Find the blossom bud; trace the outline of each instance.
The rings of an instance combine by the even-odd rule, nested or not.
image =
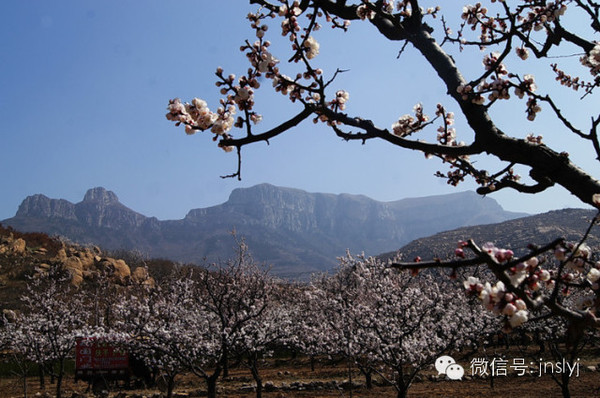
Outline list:
[[[538,261],[537,257],[532,257],[531,259],[527,260],[527,263],[530,267],[535,268],[539,263],[539,259]]]
[[[518,310],[525,310],[527,307],[525,302],[521,299],[517,299],[515,302],[515,305]]]
[[[510,317],[509,322],[510,326],[514,328],[519,326],[528,320],[528,312],[525,310],[519,310]]]
[[[597,268],[592,268],[588,273],[586,278],[591,282],[593,283],[598,281],[600,278],[600,270],[596,269]]]
[[[547,282],[549,279],[550,281],[550,273],[546,270],[542,270],[540,273],[540,280]]]
[[[517,311],[517,307],[514,305],[510,303],[504,307],[504,308],[502,312],[506,315],[511,316]]]

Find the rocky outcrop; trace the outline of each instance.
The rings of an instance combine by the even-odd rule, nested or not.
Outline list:
[[[0,254],[24,255],[26,251],[26,242],[21,238],[15,238],[11,235],[7,236],[0,239]]]
[[[19,237],[15,237],[13,233],[0,235],[0,255],[3,263],[15,265],[19,268],[10,273],[9,278],[23,279],[25,277],[35,277],[39,274],[49,272],[53,267],[63,271],[72,285],[79,286],[87,280],[95,280],[99,274],[106,275],[115,283],[126,285],[131,283],[153,285],[154,281],[146,269],[138,266],[133,276],[129,266],[124,260],[103,256],[98,247],[84,247],[76,245],[70,245],[62,243],[62,247],[56,251],[56,255],[50,255],[48,249],[44,247],[28,247],[26,239]]]

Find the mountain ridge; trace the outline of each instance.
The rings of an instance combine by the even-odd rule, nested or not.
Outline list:
[[[286,276],[301,275],[329,269],[335,265],[337,256],[343,255],[347,249],[372,255],[398,248],[414,239],[461,226],[498,222],[519,217],[525,214],[507,212],[493,199],[481,197],[473,192],[462,192],[418,198],[410,198],[387,202],[380,202],[363,195],[311,193],[299,189],[260,184],[252,187],[234,189],[226,202],[211,207],[191,209],[184,218],[177,220],[160,220],[140,214],[122,204],[114,192],[98,187],[88,190],[82,201],[74,204],[63,199],[52,199],[40,194],[29,196],[21,204],[15,216],[1,222],[23,231],[36,231],[65,236],[75,242],[95,244],[107,249],[137,249],[154,257],[164,257],[179,261],[200,263],[228,257],[234,244],[230,236],[233,229],[246,240],[258,261],[273,264],[275,274]]]
[[[586,230],[597,215],[597,210],[589,209],[567,208],[510,220],[499,223],[462,227],[456,229],[440,232],[429,236],[416,239],[395,251],[381,254],[377,257],[388,259],[395,257],[397,253],[401,253],[403,260],[410,261],[417,256],[426,261],[437,259],[445,260],[454,258],[454,251],[457,247],[457,242],[471,239],[480,245],[490,242],[496,246],[513,250],[518,255],[524,255],[529,252],[529,245],[542,246],[559,238],[563,238],[568,242],[577,243],[582,239]],[[600,235],[594,227],[586,240],[586,244],[597,250],[600,246]]]

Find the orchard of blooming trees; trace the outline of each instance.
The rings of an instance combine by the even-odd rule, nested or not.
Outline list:
[[[424,274],[415,276],[395,270],[378,260],[348,254],[340,259],[339,268],[333,274],[316,276],[310,284],[295,284],[276,280],[254,262],[244,242],[239,242],[236,255],[231,260],[205,268],[195,267],[181,269],[158,285],[140,284],[115,287],[109,278],[101,279],[105,289],[118,289],[119,298],[101,310],[101,314],[112,313],[110,320],[97,313],[95,290],[84,286],[75,289],[61,277],[61,271],[55,268],[31,281],[31,287],[23,299],[27,306],[17,318],[0,329],[2,347],[15,354],[14,360],[22,364],[32,363],[57,378],[56,396],[61,397],[61,382],[65,374],[65,361],[73,357],[77,337],[98,337],[123,345],[132,356],[142,361],[165,381],[168,397],[172,396],[178,377],[184,373],[196,375],[205,384],[209,397],[217,396],[219,379],[228,371],[229,362],[236,360],[248,369],[256,384],[256,397],[262,396],[261,364],[277,350],[295,351],[306,355],[345,359],[350,369],[360,369],[370,388],[374,375],[396,388],[399,397],[404,397],[420,370],[430,369],[438,356],[476,347],[498,327],[493,317],[478,306],[465,305],[460,283],[436,279]]]
[[[249,63],[239,76],[217,67],[216,84],[223,96],[215,112],[199,97],[185,103],[178,99],[169,100],[167,119],[184,126],[187,135],[206,130],[223,150],[237,152],[237,171],[227,177],[241,178],[243,148],[252,143],[267,142],[309,120],[347,141],[381,140],[398,147],[422,152],[426,158],[437,158],[449,170],[436,173],[453,186],[470,177],[478,186],[478,193],[485,195],[506,189],[532,195],[559,185],[584,203],[600,209],[600,182],[580,165],[600,158],[598,131],[600,116],[595,97],[600,81],[600,3],[590,0],[555,0],[487,1],[458,8],[456,3],[435,4],[418,0],[249,0],[258,8],[247,16],[254,38],[242,41],[241,49]],[[487,309],[504,319],[504,330],[509,331],[534,318],[556,316],[566,321],[573,346],[589,331],[600,328],[600,264],[594,251],[584,243],[598,220],[596,216],[577,241],[534,242],[519,256],[490,242],[458,241],[454,259],[392,264],[399,269],[449,268],[454,275],[458,270],[470,272],[483,264],[490,273],[464,278],[466,294],[478,298]],[[347,31],[355,24],[371,24],[381,40],[398,43],[398,76],[402,75],[403,55],[410,47],[431,67],[412,79],[438,79],[446,91],[437,104],[417,104],[389,126],[380,126],[377,121],[351,106],[353,98],[362,96],[333,86],[343,69],[331,70],[331,65],[319,65],[319,37],[327,35],[322,26]],[[280,120],[274,128],[261,129],[259,90],[268,90],[267,85],[296,105],[299,113]],[[548,124],[538,124],[541,111],[552,125],[546,135],[568,137],[586,150],[570,154],[557,144],[547,144],[542,134],[530,133],[541,127],[548,130]],[[269,35],[282,35],[290,41],[287,52],[273,53]],[[460,65],[461,56],[481,59],[478,67]],[[590,111],[585,117],[573,117],[574,109]],[[513,124],[503,123],[508,108]],[[459,131],[455,128],[458,117],[465,127]],[[513,111],[521,109],[521,117]]]

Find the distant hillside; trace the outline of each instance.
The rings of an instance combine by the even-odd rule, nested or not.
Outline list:
[[[179,261],[201,263],[205,259],[211,260],[228,258],[234,245],[230,232],[234,229],[246,239],[256,259],[273,265],[273,273],[281,276],[296,277],[331,268],[336,264],[336,257],[344,254],[346,249],[371,255],[396,249],[417,238],[463,226],[506,221],[523,215],[504,211],[494,199],[483,198],[472,192],[400,200],[391,202],[379,202],[362,195],[311,193],[295,189],[262,184],[250,188],[234,189],[226,203],[212,207],[191,210],[184,219],[163,221],[137,213],[120,203],[115,194],[103,188],[90,189],[81,202],[75,204],[62,199],[52,199],[40,194],[27,197],[20,206],[15,216],[1,222],[22,231],[37,231],[64,236],[78,243],[92,243],[107,249],[138,249],[152,257],[164,257]]]
[[[452,257],[458,241],[472,239],[479,245],[492,241],[498,247],[509,248],[518,253],[526,252],[528,244],[542,245],[562,237],[568,241],[575,242],[579,241],[592,220],[597,215],[597,210],[575,209],[564,209],[526,217],[520,218],[500,223],[460,228],[435,234],[431,236],[417,239],[396,251],[380,255],[384,258],[390,258],[400,252],[406,261],[412,261],[416,256],[420,256],[423,260],[430,260],[436,258],[444,259]],[[600,247],[600,231],[595,227],[586,243],[593,247]]]

